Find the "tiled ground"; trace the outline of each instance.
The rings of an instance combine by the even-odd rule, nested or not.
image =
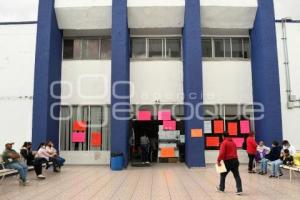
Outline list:
[[[296,200],[300,199],[300,173],[296,175],[290,183],[287,170],[282,179],[270,179],[266,176],[262,176],[255,174],[248,174],[245,165],[240,168],[244,189],[244,193],[241,197],[235,195],[234,181],[232,175],[228,175],[226,193],[218,193],[215,188],[218,183],[219,176],[216,173],[213,166],[209,166],[206,168],[189,169],[183,164],[157,164],[152,167],[144,168],[129,168],[120,172],[112,172],[109,167],[89,166],[65,166],[59,174],[49,171],[45,172],[47,179],[43,181],[36,180],[34,172],[29,172],[30,184],[24,187],[19,186],[15,176],[6,178],[0,187],[0,200],[13,199],[35,199],[52,200],[61,199],[65,200],[70,199],[74,200],[99,199],[128,200],[126,199],[146,200],[150,199],[157,200],[166,200],[170,199],[175,200],[193,199],[198,200],[208,200],[212,199],[233,200],[237,199],[250,200]]]

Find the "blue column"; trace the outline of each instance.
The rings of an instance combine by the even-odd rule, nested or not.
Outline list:
[[[125,162],[124,165],[127,166],[128,162],[128,147],[129,141],[128,137],[129,127],[129,110],[121,112],[116,113],[117,109],[129,109],[130,101],[129,94],[130,96],[129,83],[129,33],[127,19],[127,0],[113,0],[112,11],[112,63],[111,80],[112,88],[111,105],[111,153],[123,153]],[[124,81],[122,83],[115,85],[118,81]],[[123,96],[120,98],[114,95]],[[115,117],[114,112],[116,115]],[[124,119],[117,119],[122,118]]]
[[[253,100],[257,103],[261,103],[264,107],[264,118],[260,120],[256,120],[255,123],[256,138],[263,141],[269,146],[273,140],[282,141],[282,132],[281,109],[280,94],[278,65],[276,36],[274,10],[273,0],[258,0],[258,9],[253,29],[251,32],[252,66],[253,94]],[[257,117],[262,113],[255,113],[255,117]]]
[[[55,98],[50,93],[50,87],[53,82],[61,80],[62,45],[62,33],[58,28],[57,22],[54,9],[54,0],[40,0],[39,3],[38,19],[37,30],[36,51],[34,81],[33,111],[32,140],[35,149],[40,142],[44,142],[49,139],[52,140],[57,147],[59,143],[59,122],[51,117],[51,105],[57,104],[54,109],[52,109],[54,115],[58,118],[60,110],[59,106],[60,102],[60,98]],[[55,95],[60,96],[60,85],[58,84],[54,89]]]
[[[202,96],[203,87],[202,78],[202,58],[201,39],[200,16],[200,4],[199,0],[185,0],[185,14],[183,34],[183,61],[184,65],[183,69],[184,77],[184,100],[186,104],[184,108],[185,116],[189,116],[192,112],[193,114],[192,107],[196,109],[198,104],[202,104],[203,101]],[[204,138],[191,138],[191,129],[203,129],[203,120],[197,119],[195,113],[192,118],[185,121],[185,129],[186,139],[185,152],[186,156],[185,160],[188,167],[205,167],[204,142]],[[202,106],[201,105],[197,111],[201,117],[203,115]]]

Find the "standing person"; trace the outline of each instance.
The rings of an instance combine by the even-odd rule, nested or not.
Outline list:
[[[34,166],[34,169],[37,176],[37,178],[41,179],[45,179],[46,178],[42,173],[42,166],[43,160],[39,158],[35,158],[31,149],[32,147],[32,143],[30,142],[24,142],[24,143],[20,151],[20,153],[22,156],[28,167],[29,166]]]
[[[254,160],[256,155],[257,149],[257,144],[254,137],[254,133],[250,133],[247,139],[246,140],[247,146],[247,150],[246,148],[248,155],[249,160],[248,167],[248,173],[255,173],[255,171],[253,171]]]
[[[2,158],[5,164],[5,167],[11,169],[15,169],[19,172],[20,178],[20,184],[25,186],[25,185],[30,182],[27,180],[27,176],[28,170],[27,166],[21,162],[20,161],[20,154],[18,154],[13,148],[12,150],[12,145],[15,143],[6,143],[5,145],[5,149],[2,155]]]
[[[227,135],[224,135],[224,140],[221,145],[217,162],[220,167],[221,164],[219,163],[223,160],[225,164],[227,171],[228,172],[221,173],[220,176],[220,184],[217,188],[218,191],[224,192],[225,188],[225,180],[227,175],[230,171],[233,173],[236,183],[237,193],[236,191],[237,196],[242,194],[242,183],[239,172],[239,163],[237,153],[237,149],[236,145],[233,141],[232,138],[227,137]]]
[[[145,163],[149,164],[149,160],[148,162],[149,156],[149,150],[150,146],[149,148],[150,143],[149,138],[145,135],[147,134],[142,134],[144,135],[140,138],[140,142],[142,153],[142,161],[144,165]]]

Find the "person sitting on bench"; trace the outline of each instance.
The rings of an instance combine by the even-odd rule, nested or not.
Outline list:
[[[38,158],[43,158],[47,161],[46,165],[47,163],[46,169],[50,168],[49,167],[49,161],[53,162],[53,171],[56,172],[60,172],[58,168],[58,164],[56,159],[54,158],[55,156],[54,154],[48,153],[48,151],[46,149],[45,143],[41,143],[39,146],[38,152],[37,153],[35,157]]]
[[[292,154],[291,156],[289,151],[288,149],[284,149],[282,158],[281,158],[283,161],[283,165],[289,166],[290,167],[294,165],[293,161],[294,161]]]
[[[46,178],[42,173],[42,165],[45,161],[46,162],[43,158],[35,158],[32,151],[32,143],[30,142],[24,142],[24,143],[21,149],[20,153],[22,156],[24,160],[27,164],[27,166],[34,166],[34,169],[37,176],[37,178],[41,179],[45,179]]]
[[[2,158],[5,164],[5,167],[9,169],[13,169],[17,170],[20,176],[20,185],[26,186],[25,185],[30,182],[27,180],[27,176],[28,170],[27,166],[20,161],[20,156],[12,147],[14,143],[6,143],[5,145],[5,149],[2,155]]]
[[[52,159],[50,156],[50,160],[51,162],[54,158],[56,160],[57,166],[59,169],[64,165],[65,159],[59,156],[58,152],[57,151],[54,147],[54,145],[52,141],[50,140],[49,140],[46,145],[46,149],[49,154],[54,155]]]

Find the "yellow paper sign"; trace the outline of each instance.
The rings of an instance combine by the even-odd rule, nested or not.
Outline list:
[[[202,129],[191,129],[191,137],[202,137],[203,136],[203,132]]]

